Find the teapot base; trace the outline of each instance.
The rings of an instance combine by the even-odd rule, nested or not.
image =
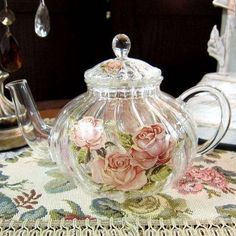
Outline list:
[[[172,175],[171,175],[163,182],[156,183],[156,184],[150,187],[151,186],[145,186],[145,188],[135,190],[127,191],[118,191],[108,190],[104,191],[102,188],[100,192],[97,188],[97,190],[94,190],[92,185],[91,184],[89,188],[86,184],[86,182],[79,182],[75,181],[74,184],[78,186],[76,187],[93,198],[108,198],[117,201],[122,202],[128,199],[141,198],[152,196],[156,194],[158,194],[167,189],[171,189],[175,187],[179,179],[177,179]]]

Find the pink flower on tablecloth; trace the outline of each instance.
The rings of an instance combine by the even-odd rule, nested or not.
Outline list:
[[[71,140],[79,147],[86,147],[91,149],[92,150],[96,150],[104,146],[105,142],[105,134],[103,126],[103,120],[99,119],[95,119],[94,117],[88,117],[83,117],[83,119],[79,120],[77,124],[73,127],[71,134]]]
[[[178,184],[178,191],[184,194],[189,193],[196,193],[201,191],[204,187],[204,185],[200,183],[196,182],[180,181]]]
[[[217,188],[224,189],[227,187],[228,183],[225,177],[226,176],[224,176],[220,173],[214,169],[210,168],[212,169],[208,168],[210,169],[205,169],[204,171],[206,175],[204,175],[209,177],[207,178],[208,179],[204,178],[203,177],[203,181],[205,181],[209,183],[211,185]]]
[[[225,177],[220,173],[214,169],[212,168],[208,168],[202,169],[195,167],[194,167],[187,173],[189,174],[196,179],[198,179],[202,181],[203,182],[208,183],[208,184],[216,187],[222,189],[226,188],[228,183]]]
[[[144,160],[141,160],[140,155],[139,156],[137,152],[134,152],[134,156],[139,158],[135,158],[140,165],[141,161],[146,165],[145,161],[150,164],[148,168],[149,168],[155,165],[159,165],[167,163],[171,158],[175,146],[175,142],[171,139],[170,135],[166,134],[165,129],[163,125],[159,123],[152,125],[143,127],[133,138],[134,144],[141,150],[143,150],[139,152],[148,153],[144,155]],[[151,159],[150,157],[146,158],[147,154],[148,154],[153,157]],[[149,160],[152,159],[152,162]]]
[[[131,162],[130,156],[127,154],[122,154],[118,152],[114,152],[103,159],[98,157],[93,160],[89,163],[89,168],[90,166],[93,181],[97,183],[107,184],[112,186],[119,190],[126,191],[139,189],[144,186],[147,182],[147,177],[144,170],[137,166],[134,166]]]
[[[202,179],[203,175],[203,172],[200,168],[196,167],[192,167],[186,174],[188,177],[188,179],[192,177],[194,179]]]
[[[228,189],[228,182],[225,176],[216,170],[212,168],[204,168],[204,169],[196,167],[192,167],[178,183],[177,186],[178,191],[186,193],[197,192],[201,191],[205,185],[211,186],[218,189],[224,190],[224,191]]]

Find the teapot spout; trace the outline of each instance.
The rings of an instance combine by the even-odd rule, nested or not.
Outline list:
[[[6,84],[5,87],[10,90],[11,97],[15,106],[15,112],[17,117],[18,123],[22,130],[23,135],[28,145],[36,152],[41,155],[48,155],[49,151],[49,138],[51,127],[46,124],[41,117],[36,107],[36,105],[31,93],[30,89],[26,80],[17,80]]]

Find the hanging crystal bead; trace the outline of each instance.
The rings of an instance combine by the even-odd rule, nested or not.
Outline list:
[[[40,37],[45,37],[49,34],[50,30],[50,18],[48,9],[46,5],[45,4],[44,0],[40,0],[40,3],[35,16],[35,30],[36,34]]]
[[[5,8],[1,10],[0,13],[0,21],[3,25],[8,26],[12,25],[14,23],[15,19],[15,15],[13,11],[7,8]]]
[[[8,5],[7,0],[4,0],[4,10],[3,8],[0,12],[0,21],[3,25],[8,26],[12,25],[14,23],[15,19],[15,15],[13,11],[8,8]]]
[[[6,71],[12,73],[10,72],[14,72],[18,70],[22,67],[23,61],[22,55],[20,50],[19,45],[17,41],[8,28],[6,32],[1,40],[0,47],[0,60],[2,68]]]

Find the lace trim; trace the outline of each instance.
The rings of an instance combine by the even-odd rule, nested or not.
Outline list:
[[[230,219],[220,219],[216,221],[181,221],[172,219],[168,221],[147,219],[148,220],[134,219],[129,219],[125,218],[118,220],[111,219],[109,220],[91,220],[87,219],[83,221],[74,220],[70,221],[60,220],[62,221],[45,221],[37,220],[33,222],[31,221],[12,221],[0,220],[0,235],[56,235],[86,235],[90,236],[94,235],[101,236],[124,236],[122,235],[133,236],[141,235],[154,236],[158,235],[165,236],[236,236],[236,218]]]

